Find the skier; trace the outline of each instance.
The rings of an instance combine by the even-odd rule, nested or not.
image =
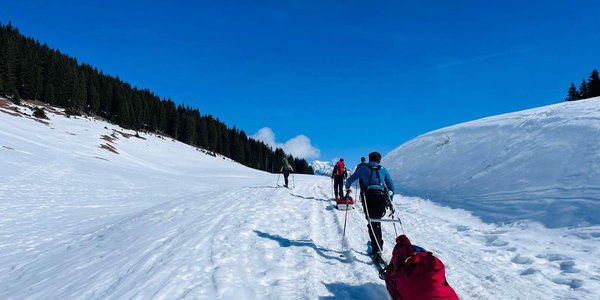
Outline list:
[[[361,178],[359,178],[359,189],[360,187],[359,193],[360,201],[363,207],[363,210],[365,214],[365,218],[367,216],[366,207],[364,203],[365,199],[364,198],[364,193],[366,190],[367,189]],[[361,157],[360,161],[361,161],[356,167],[354,171],[355,172],[361,168],[367,166],[367,165],[365,157]]]
[[[355,180],[361,179],[366,188],[364,192],[367,213],[370,218],[382,218],[385,214],[387,207],[393,212],[392,198],[394,191],[394,185],[392,179],[387,170],[380,165],[381,159],[381,154],[377,152],[371,152],[369,155],[369,161],[365,167],[357,168],[356,172],[349,177],[345,185],[347,192],[351,192],[350,187]],[[368,228],[372,250],[373,260],[380,264],[384,263],[381,255],[383,244],[380,222],[369,222]]]
[[[344,196],[343,193],[343,182],[344,180],[347,176],[347,172],[344,164],[344,160],[340,159],[335,165],[331,176],[334,180],[334,188],[335,200],[336,198]]]
[[[287,189],[289,183],[288,178],[290,174],[290,172],[293,172],[294,170],[289,163],[286,157],[285,156],[282,160],[282,166],[280,172],[283,173],[284,177],[285,184],[284,185]]]

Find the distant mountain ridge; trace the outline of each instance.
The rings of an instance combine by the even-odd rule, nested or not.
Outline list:
[[[311,166],[313,170],[315,175],[327,176],[331,176],[331,175],[333,171],[333,165],[331,162],[321,161],[316,160],[309,164]]]

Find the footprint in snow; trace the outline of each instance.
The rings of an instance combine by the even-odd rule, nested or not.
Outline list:
[[[498,236],[492,235],[486,235],[485,237],[487,245],[499,247],[505,246],[509,244],[508,242],[504,241],[498,239]]]
[[[582,271],[574,267],[575,265],[575,262],[573,261],[566,261],[560,263],[560,270],[561,270],[563,274],[568,273],[578,273]]]
[[[540,254],[535,257],[542,259],[545,259],[550,262],[562,260],[568,260],[572,259],[568,257],[560,254]]]
[[[458,225],[457,227],[456,225],[456,230],[459,232],[464,232],[469,230],[470,228],[469,226],[463,225]]]
[[[533,274],[538,272],[540,271],[534,268],[529,268],[520,273],[521,276],[524,276]]]
[[[533,259],[519,255],[518,255],[511,260],[514,263],[519,264],[523,264],[523,265],[527,264],[531,264],[533,263]]]
[[[555,278],[551,281],[557,284],[566,285],[573,289],[575,289],[579,288],[583,286],[583,281],[578,279],[573,279],[559,278]]]

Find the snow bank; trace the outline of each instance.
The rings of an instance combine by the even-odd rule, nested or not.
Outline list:
[[[402,145],[388,154],[384,159],[384,165],[389,168],[399,190],[403,194],[427,198],[454,207],[463,208],[489,222],[510,222],[526,219],[537,221],[549,227],[598,225],[600,212],[600,97],[587,100],[563,103],[512,113],[490,117],[445,128],[422,135]]]

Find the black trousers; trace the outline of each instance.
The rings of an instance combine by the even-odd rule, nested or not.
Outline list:
[[[284,178],[284,182],[285,182],[284,186],[287,187],[288,187],[288,182],[289,184],[288,178],[290,174],[290,172],[285,171],[283,172]]]
[[[336,200],[339,197],[344,196],[343,189],[343,183],[344,179],[343,175],[335,175],[334,178],[334,192]]]
[[[368,213],[368,217],[373,218],[381,218],[385,215],[386,209],[386,201],[387,197],[385,194],[376,192],[369,192],[365,192],[366,204],[364,208]],[[381,227],[381,222],[371,222],[367,225],[371,242],[371,246],[374,253],[380,252],[383,247],[383,243]]]

